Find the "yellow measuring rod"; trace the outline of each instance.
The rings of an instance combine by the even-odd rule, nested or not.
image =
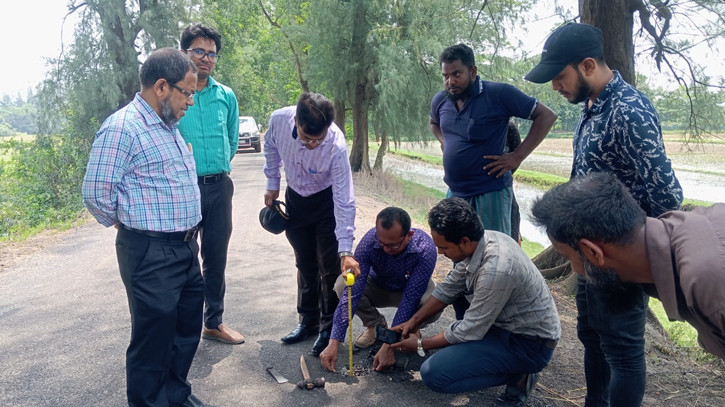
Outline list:
[[[354,273],[352,271],[348,271],[346,278],[347,291],[348,297],[347,296],[348,314],[348,327],[349,349],[349,375],[353,377],[353,353],[352,320],[352,286],[354,285],[355,279]]]

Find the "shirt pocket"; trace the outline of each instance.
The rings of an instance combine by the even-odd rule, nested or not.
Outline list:
[[[474,119],[472,118],[468,120],[466,128],[466,134],[469,141],[480,141],[487,140],[490,136],[490,121],[485,119]]]

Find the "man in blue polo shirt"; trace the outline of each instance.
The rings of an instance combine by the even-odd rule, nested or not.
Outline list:
[[[439,59],[446,89],[435,95],[432,101],[430,120],[431,130],[440,143],[443,151],[444,180],[449,188],[448,197],[454,196],[464,198],[476,211],[482,220],[485,229],[511,234],[512,170],[518,167],[525,158],[542,142],[558,117],[551,109],[509,84],[484,81],[478,76],[472,49],[463,43],[445,49]],[[504,154],[509,120],[513,116],[533,121],[528,135],[515,151]]]

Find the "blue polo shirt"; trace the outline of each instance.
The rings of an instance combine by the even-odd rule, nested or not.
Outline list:
[[[483,158],[484,155],[503,155],[506,142],[508,125],[511,117],[530,119],[538,104],[537,100],[525,94],[512,85],[494,82],[484,81],[477,77],[474,85],[475,93],[464,105],[461,111],[457,110],[455,104],[448,99],[446,90],[435,95],[432,101],[430,114],[433,122],[438,123],[443,133],[445,144],[443,155],[444,180],[455,197],[471,197],[502,189],[512,185],[512,176],[510,171],[500,178],[488,174],[483,167],[491,161]]]

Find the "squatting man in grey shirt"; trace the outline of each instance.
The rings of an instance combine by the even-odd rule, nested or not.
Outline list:
[[[404,340],[390,346],[401,351],[423,353],[431,349],[441,349],[422,364],[421,373],[424,384],[435,391],[447,393],[465,392],[506,384],[508,389],[496,400],[496,405],[523,407],[542,370],[548,365],[561,334],[559,318],[553,298],[538,269],[510,236],[496,231],[485,231],[479,217],[469,204],[461,198],[449,198],[442,201],[430,210],[428,218],[432,238],[440,253],[457,263],[454,269],[443,282],[437,285],[431,297],[413,316],[409,321],[391,328],[402,333]],[[420,338],[415,334],[421,322],[453,303],[459,296],[465,296],[471,304],[462,319],[453,323],[444,331],[432,337]]]

